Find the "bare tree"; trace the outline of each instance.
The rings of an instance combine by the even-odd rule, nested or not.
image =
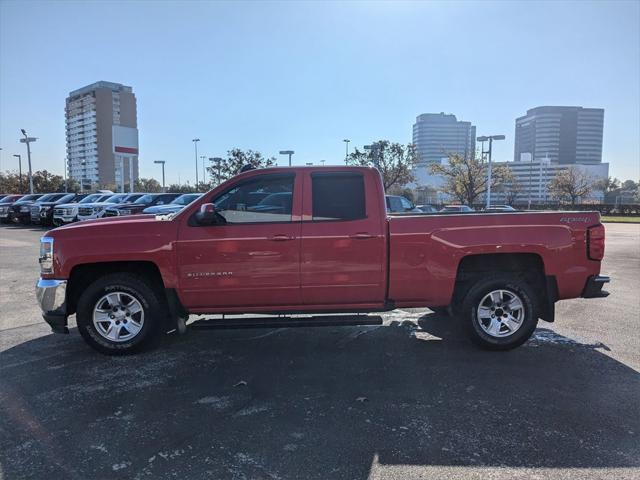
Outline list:
[[[381,140],[374,143],[369,151],[362,151],[356,148],[354,152],[349,155],[347,159],[347,164],[354,166],[368,166],[377,168],[380,172],[383,180],[385,191],[387,191],[394,187],[401,187],[415,180],[413,172],[418,159],[418,154],[414,145],[410,144],[404,146],[398,143],[392,143],[387,140]]]
[[[579,199],[588,195],[593,190],[595,182],[584,170],[572,166],[564,170],[559,171],[549,184],[549,190],[552,197],[562,202],[569,202],[572,206],[576,204]]]
[[[485,162],[473,156],[463,156],[456,154],[449,154],[449,161],[445,164],[441,164],[435,163],[430,165],[430,173],[442,176],[445,182],[442,188],[443,192],[455,198],[462,203],[470,205],[474,204],[478,197],[487,191],[488,179]],[[494,189],[507,180],[512,178],[511,172],[506,168],[502,166],[494,166],[492,170],[492,175],[491,188]]]

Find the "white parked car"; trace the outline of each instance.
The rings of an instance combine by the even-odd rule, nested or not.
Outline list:
[[[55,206],[54,210],[53,223],[55,226],[59,226],[73,222],[78,220],[78,210],[86,204],[103,202],[114,195],[110,194],[95,193],[87,196],[79,202],[75,203],[63,204]]]
[[[143,193],[134,193],[132,194],[122,193],[120,194],[115,194],[110,196],[103,201],[80,205],[78,209],[77,219],[80,221],[100,218],[103,216],[105,209],[116,204],[133,201],[145,194]]]

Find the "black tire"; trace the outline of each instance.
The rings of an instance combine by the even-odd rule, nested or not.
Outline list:
[[[81,295],[77,303],[76,319],[79,331],[84,340],[94,349],[104,354],[111,355],[124,355],[136,353],[154,346],[165,328],[168,309],[163,293],[159,288],[155,288],[148,278],[130,273],[113,273],[101,277],[88,286]],[[93,320],[94,307],[104,296],[115,292],[123,292],[125,298],[133,298],[139,302],[142,308],[144,320],[140,329],[131,339],[123,341],[112,341],[102,335],[95,326]],[[125,329],[125,335],[130,333]],[[123,324],[120,329],[126,328]]]
[[[482,348],[490,350],[507,350],[515,348],[526,342],[532,335],[537,325],[538,320],[537,303],[535,293],[531,286],[521,280],[518,276],[511,274],[498,274],[479,279],[472,285],[463,301],[461,316],[471,341]],[[506,292],[502,298],[513,300],[513,294],[521,301],[523,311],[519,327],[510,334],[507,325],[500,325],[497,335],[505,335],[500,337],[488,334],[483,327],[488,328],[489,323],[494,321],[490,318],[484,322],[477,313],[482,301],[491,293],[498,290]],[[503,309],[499,308],[494,313],[504,313]],[[498,315],[502,322],[504,315]],[[488,304],[483,302],[483,306]]]

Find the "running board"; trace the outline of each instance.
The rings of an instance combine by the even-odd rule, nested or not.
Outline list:
[[[204,319],[198,320],[188,325],[188,329],[231,329],[254,328],[284,328],[307,327],[342,326],[375,325],[380,325],[384,322],[381,316],[363,315],[328,315],[324,316],[294,317],[280,316],[282,317],[250,317],[211,319]]]

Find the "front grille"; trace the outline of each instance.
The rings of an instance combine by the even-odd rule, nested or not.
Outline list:
[[[78,211],[79,215],[85,216],[89,216],[93,214],[94,213],[94,209],[91,207],[80,207]]]
[[[111,217],[118,216],[119,214],[117,210],[107,209],[104,214],[104,217]]]
[[[56,208],[55,210],[54,208],[54,215],[65,215],[67,213],[65,209],[60,208]]]
[[[40,212],[40,207],[38,206],[32,206],[30,210],[31,215],[35,215],[37,216]]]

